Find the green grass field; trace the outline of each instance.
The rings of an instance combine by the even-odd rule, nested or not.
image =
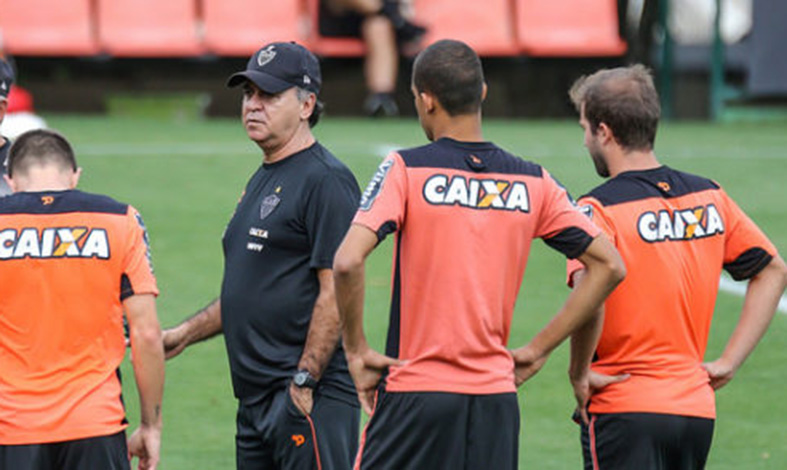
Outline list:
[[[151,237],[154,262],[161,292],[158,305],[162,326],[171,326],[215,298],[218,294],[222,269],[220,237],[248,177],[261,162],[260,150],[247,140],[238,120],[222,120],[173,122],[128,118],[48,116],[49,123],[72,139],[83,171],[81,189],[108,194],[136,206],[145,218]],[[663,163],[687,171],[697,172],[719,181],[782,250],[787,252],[787,127],[786,123],[721,125],[682,123],[663,125],[655,148]],[[234,469],[234,404],[223,340],[218,338],[194,346],[167,365],[162,460],[162,469]],[[777,314],[768,334],[733,382],[718,394],[719,415],[708,469],[787,469],[787,403],[784,399],[787,372],[783,351],[787,350],[787,314]],[[581,467],[577,428],[569,418],[574,405],[566,375],[567,347],[556,350],[542,372],[520,390],[522,425],[520,444],[520,469],[572,469]],[[543,164],[577,196],[600,183],[582,145],[582,133],[576,122],[487,121],[485,137],[522,156]],[[316,129],[317,138],[350,166],[363,188],[387,149],[425,143],[416,119],[384,121],[352,120],[327,117]],[[564,283],[564,262],[559,254],[536,242],[516,309],[510,344],[519,347],[551,317],[568,293]],[[368,266],[367,332],[374,344],[381,348],[387,326],[391,241],[375,251]],[[707,355],[714,358],[721,350],[736,321],[742,298],[721,292]],[[125,395],[132,426],[138,418],[133,375],[128,363],[124,365]]]

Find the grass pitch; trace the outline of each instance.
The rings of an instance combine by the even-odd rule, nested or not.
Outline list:
[[[171,326],[218,296],[222,267],[220,237],[247,179],[261,162],[260,150],[247,140],[238,120],[183,122],[127,118],[48,116],[48,122],[71,139],[83,170],[82,190],[105,193],[136,206],[145,218],[151,237],[154,264],[161,291],[158,305],[162,326]],[[783,254],[787,251],[787,126],[783,123],[722,125],[683,123],[662,125],[655,150],[664,164],[717,179],[772,239]],[[162,457],[162,469],[234,469],[234,402],[222,337],[194,346],[167,364]],[[783,399],[787,377],[784,353],[787,348],[787,314],[777,314],[766,337],[732,383],[717,394],[719,414],[708,469],[783,469],[787,460],[787,402]],[[567,378],[567,348],[565,344],[554,353],[542,372],[520,390],[522,429],[520,440],[520,469],[581,469],[578,429],[569,418],[575,404]],[[485,137],[528,159],[541,163],[577,197],[601,182],[582,146],[582,132],[575,122],[486,121]],[[415,119],[379,121],[337,119],[329,116],[315,130],[319,140],[350,166],[363,188],[384,154],[391,149],[426,143]],[[536,241],[516,310],[510,345],[518,347],[543,326],[569,293],[564,284],[564,259],[541,243]],[[373,253],[368,265],[367,332],[373,344],[382,349],[388,316],[391,246],[390,240]],[[742,299],[732,294],[720,293],[707,357],[716,358],[736,322]],[[136,425],[138,414],[132,369],[124,363],[125,397],[132,426]]]

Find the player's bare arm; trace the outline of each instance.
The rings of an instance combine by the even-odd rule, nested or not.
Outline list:
[[[341,321],[343,342],[350,372],[354,382],[362,407],[367,414],[372,414],[375,392],[384,371],[391,365],[400,364],[398,360],[385,356],[371,349],[367,342],[363,328],[363,308],[365,288],[365,260],[377,244],[377,235],[366,227],[354,224],[350,228],[336,255],[334,263],[334,275],[337,300]]]
[[[739,321],[720,358],[714,361],[702,364],[710,376],[711,386],[715,389],[719,389],[731,381],[736,372],[756,346],[766,331],[776,311],[781,296],[787,286],[787,267],[781,257],[776,255],[767,266],[749,281]]]
[[[189,345],[214,337],[222,332],[220,300],[217,298],[202,309],[181,323],[174,327],[163,330],[163,342],[166,359],[170,359],[178,355]]]
[[[602,331],[604,318],[604,311],[603,306],[589,320],[571,335],[570,351],[569,376],[577,403],[576,416],[585,424],[589,424],[589,417],[587,411],[587,406],[591,396],[594,392],[607,386],[628,379],[629,374],[609,375],[600,374],[591,370],[590,365]],[[585,273],[584,268],[572,273],[572,286],[577,287]]]
[[[547,325],[526,345],[512,351],[515,363],[515,380],[518,387],[540,370],[551,351],[577,329],[595,315],[606,298],[625,276],[625,267],[619,254],[605,235],[601,234],[594,239],[583,254],[577,258],[586,266],[586,273],[582,282],[569,295],[563,306]]]
[[[162,423],[162,403],[165,372],[164,367],[164,354],[162,346],[162,335],[156,311],[155,296],[148,294],[130,296],[123,302],[128,321],[135,378],[139,395],[141,417],[139,427],[128,440],[129,455],[140,458],[139,468],[152,469],[158,468]]]
[[[333,274],[332,269],[320,269],[317,273],[320,289],[314,308],[304,349],[298,364],[298,370],[307,370],[318,381],[334,353],[338,344],[341,332],[339,314],[336,302]],[[305,414],[311,414],[313,403],[313,392],[310,388],[291,385],[290,391],[294,404]]]

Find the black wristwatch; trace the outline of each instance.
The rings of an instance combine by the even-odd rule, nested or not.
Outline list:
[[[306,388],[315,389],[317,385],[317,382],[308,370],[298,370],[293,377],[293,384],[297,387],[302,388]]]

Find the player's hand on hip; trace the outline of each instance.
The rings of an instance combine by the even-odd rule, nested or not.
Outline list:
[[[720,389],[732,380],[735,374],[736,370],[732,365],[720,358],[714,361],[701,364],[702,368],[708,373],[711,387],[715,390]]]
[[[587,409],[590,398],[592,394],[612,384],[627,380],[630,376],[629,374],[607,375],[588,370],[586,374],[581,377],[571,379],[572,386],[577,404],[576,414],[584,425],[589,425],[589,418]]]
[[[518,387],[535,375],[541,368],[548,358],[548,354],[544,355],[540,354],[527,344],[525,346],[512,350],[511,353],[514,360],[514,365],[515,385]]]
[[[388,357],[375,351],[368,346],[356,352],[352,352],[346,351],[349,369],[357,390],[359,400],[364,410],[369,416],[373,411],[375,393],[382,377],[388,367],[393,366],[402,365],[403,361]]]
[[[289,389],[290,396],[293,403],[304,416],[309,416],[313,409],[313,389],[306,387],[298,387],[291,383]]]
[[[128,440],[129,461],[136,456],[139,460],[138,465],[138,470],[157,470],[160,454],[161,428],[154,426],[147,426],[141,425],[131,436]]]

